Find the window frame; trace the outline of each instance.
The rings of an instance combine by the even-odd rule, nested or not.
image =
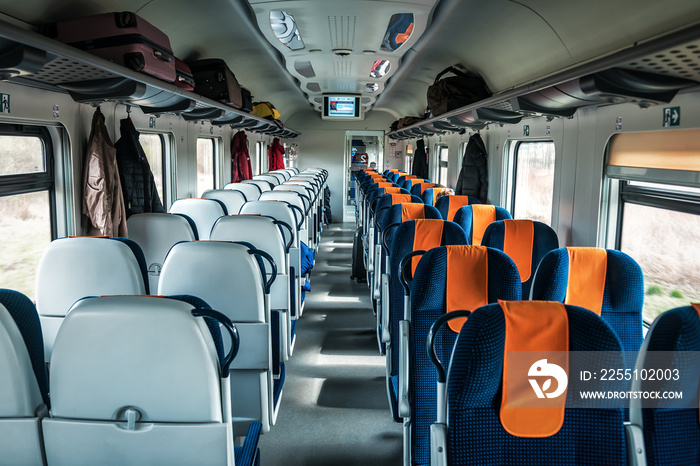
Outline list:
[[[515,203],[517,191],[518,165],[518,156],[519,148],[524,144],[549,143],[554,146],[554,166],[555,174],[552,189],[551,209],[554,209],[554,190],[556,182],[556,146],[554,141],[550,139],[528,139],[524,140],[514,140],[509,142],[507,152],[508,156],[504,168],[505,173],[504,180],[504,197],[506,208],[513,218],[515,218]],[[550,210],[550,227],[554,219],[554,213]]]
[[[212,147],[212,189],[217,189],[220,185],[221,169],[220,165],[221,157],[221,139],[215,137],[197,136],[197,144],[201,140],[206,140],[211,141]],[[205,191],[200,189],[195,180],[197,195],[200,195]],[[199,172],[196,168],[196,180],[199,178]],[[196,160],[194,165],[198,166],[198,160]]]
[[[598,232],[598,244],[603,247],[622,251],[622,235],[626,204],[630,204],[700,216],[700,193],[684,192],[673,189],[687,187],[700,189],[700,172],[661,168],[647,168],[643,169],[609,164],[611,145],[611,140],[606,144],[605,161],[603,172],[603,187],[600,210],[601,214]],[[646,186],[634,185],[635,182],[652,183],[656,186]],[[644,328],[649,328],[653,322],[643,319]],[[645,297],[647,290],[647,279],[645,275]]]
[[[446,187],[449,175],[449,147],[447,143],[437,142],[434,147],[436,156],[436,183]],[[443,159],[441,161],[442,149],[446,149],[447,156],[443,166]],[[443,181],[441,174],[442,167],[446,169],[445,175],[445,179]]]
[[[0,126],[0,136],[26,137],[30,136],[39,138],[43,145],[44,171],[39,172],[5,175],[0,175],[0,197],[5,197],[36,192],[49,191],[49,209],[51,237],[52,241],[57,238],[58,225],[57,218],[56,183],[55,164],[55,156],[53,140],[47,127],[35,125],[3,123]]]
[[[162,149],[161,154],[162,177],[163,191],[162,198],[161,200],[164,206],[169,205],[175,200],[171,198],[172,190],[172,186],[174,186],[172,170],[172,148],[173,138],[171,134],[167,133],[147,131],[140,131],[140,136],[157,136],[160,140]]]

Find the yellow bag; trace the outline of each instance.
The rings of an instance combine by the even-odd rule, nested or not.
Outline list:
[[[273,120],[279,119],[281,115],[270,102],[254,102],[252,114],[259,117],[268,119]]]

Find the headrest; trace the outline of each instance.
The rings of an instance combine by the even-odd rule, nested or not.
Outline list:
[[[193,306],[184,302],[158,297],[119,297],[87,298],[76,303],[66,317],[57,336],[51,362],[52,416],[88,420],[123,420],[127,408],[136,407],[141,414],[140,422],[222,422],[222,408],[218,358],[210,332],[203,319],[192,316]]]
[[[390,194],[391,198],[391,204],[393,205],[403,203],[410,203],[412,202],[412,198],[410,194]]]
[[[269,191],[271,191],[272,187],[271,183],[265,180],[261,180],[257,179],[259,180],[244,180],[240,183],[255,185],[259,190],[262,193]]]
[[[529,280],[532,272],[532,260],[534,229],[534,224],[532,220],[504,220],[504,245],[503,250],[507,255],[513,259],[518,269],[522,282]]]
[[[444,221],[435,219],[416,219],[414,225],[414,235],[413,250],[418,251],[422,250],[426,251],[442,244]],[[420,258],[419,256],[412,257],[412,275],[414,274]]]
[[[214,226],[210,239],[217,241],[243,241],[251,244],[257,249],[263,250],[272,256],[278,268],[278,273],[286,274],[287,267],[284,237],[272,218],[265,216],[240,215],[236,216],[221,217]]]
[[[496,220],[496,210],[494,205],[483,205],[480,204],[471,206],[472,210],[472,245],[480,245],[485,231],[488,226]]]
[[[397,194],[401,193],[401,189],[402,188],[391,185],[393,186],[383,188],[383,194]]]
[[[567,312],[563,304],[558,302],[530,301],[499,301],[505,320],[505,337],[503,367],[503,383],[500,419],[504,429],[514,436],[535,438],[552,436],[560,430],[564,421],[568,372],[569,329]],[[533,353],[540,353],[543,357],[530,366],[529,359]],[[554,390],[549,389],[553,378],[557,384]],[[549,376],[543,380],[541,376]]]
[[[463,206],[470,205],[470,201],[469,196],[459,195],[455,195],[447,197],[448,207],[448,212],[446,220],[454,220],[455,215],[458,210]]]
[[[241,193],[245,196],[246,201],[253,201],[258,199],[261,193],[261,191],[256,185],[248,183],[230,183],[224,186],[224,190],[233,190],[237,191]]]
[[[174,202],[168,211],[171,213],[178,213],[186,215],[194,221],[196,226],[199,240],[208,240],[212,228],[217,219],[226,214],[221,204],[214,199],[192,198],[186,199],[179,199]]]
[[[242,192],[229,189],[220,189],[216,190],[207,190],[202,194],[202,198],[209,199],[214,199],[220,201],[225,205],[227,214],[230,215],[235,215],[239,213],[241,207],[247,200]]]
[[[36,284],[37,290],[36,301],[39,314],[46,316],[64,316],[75,302],[83,297],[106,294],[137,295],[145,294],[146,290],[141,268],[131,249],[124,243],[112,239],[84,237],[82,238],[62,238],[52,241],[44,252],[38,267]]]
[[[167,255],[161,274],[158,293],[162,295],[172,295],[189,294],[203,299],[214,309],[224,314],[235,322],[266,322],[265,307],[264,285],[260,268],[255,258],[249,252],[249,248],[240,244],[217,241],[202,241],[176,244]]]
[[[0,290],[0,377],[4,386],[0,393],[0,418],[19,417],[34,417],[38,408],[42,403],[48,405],[48,388],[41,330],[38,317],[31,301],[20,293],[9,290]],[[32,325],[28,325],[30,318]]]
[[[425,205],[418,203],[401,203],[401,221],[413,220],[417,219],[421,219],[425,218]]]
[[[299,240],[298,235],[297,220],[292,210],[287,203],[280,201],[255,201],[251,202],[247,202],[241,209],[240,215],[264,215],[286,223],[292,227],[294,234],[293,246],[298,247]],[[287,233],[285,228],[285,236],[287,242],[288,240]]]
[[[472,311],[488,303],[488,263],[487,248],[480,246],[446,246],[447,253],[446,268],[446,313],[458,310],[468,310]],[[453,331],[458,333],[467,318],[460,319],[453,319],[447,323]]]
[[[375,186],[379,188],[386,188],[395,186],[393,184],[393,183],[387,181],[383,181],[381,182],[375,183]]]
[[[607,250],[600,248],[574,247],[568,247],[569,267],[566,296],[564,300],[564,304],[571,304],[583,307],[601,315],[606,280],[607,266]]]

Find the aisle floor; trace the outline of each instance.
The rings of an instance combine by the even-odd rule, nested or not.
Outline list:
[[[297,344],[292,357],[287,364],[287,377],[277,424],[260,439],[261,466],[301,466],[400,465],[402,456],[402,426],[393,422],[388,406],[385,384],[385,358],[379,355],[374,328],[375,323],[367,287],[350,279],[351,257],[354,223],[332,224],[324,230],[312,277],[312,291],[307,294],[305,311],[298,324]]]

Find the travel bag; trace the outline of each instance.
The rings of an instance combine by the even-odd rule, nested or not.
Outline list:
[[[362,236],[362,229],[360,226],[355,232],[353,241],[352,254],[351,279],[357,279],[358,283],[362,283],[366,282],[366,269],[364,263],[364,256]]]
[[[271,120],[275,120],[279,119],[281,115],[279,111],[270,102],[265,101],[261,102],[254,102],[252,114],[253,114],[259,117],[264,118]]]
[[[114,12],[57,22],[44,27],[43,32],[50,37],[62,42],[118,64],[171,83],[176,81],[175,60],[168,36],[157,28],[132,12]]]
[[[241,87],[235,76],[223,59],[204,59],[189,63],[195,82],[195,87],[194,92],[203,96],[232,106],[240,110],[243,106]]]
[[[187,64],[181,60],[175,57],[176,76],[177,74],[176,81],[173,83],[180,88],[189,91],[194,91],[195,81],[191,70]]]
[[[249,113],[253,111],[253,104],[252,95],[250,91],[244,87],[241,87],[242,103],[241,111],[242,110]]]
[[[448,67],[437,75],[433,84],[428,88],[427,95],[427,102],[429,111],[433,117],[465,106],[487,98],[491,95],[487,88],[485,83],[482,78],[474,74],[469,74],[459,70],[454,67]],[[455,75],[442,79],[446,73],[451,73]]]

